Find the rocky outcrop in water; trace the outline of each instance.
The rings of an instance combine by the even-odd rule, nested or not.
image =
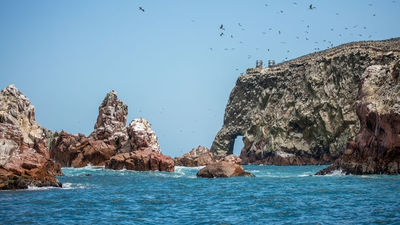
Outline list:
[[[14,85],[11,85],[1,91],[0,96],[0,189],[26,189],[29,185],[38,186],[50,186],[61,187],[61,183],[57,179],[56,175],[62,175],[60,165],[55,163],[50,159],[46,139],[45,130],[36,123],[35,118],[35,110],[33,105],[31,105],[29,99],[24,96]]]
[[[135,170],[150,170],[173,171],[174,167],[174,161],[168,156],[164,156],[161,151],[157,138],[148,121],[142,118],[136,119],[131,122],[127,128],[125,125],[128,112],[128,108],[122,101],[118,99],[116,91],[108,93],[99,108],[99,114],[93,132],[87,138],[82,134],[75,135],[69,134],[63,131],[57,134],[51,146],[50,153],[52,158],[63,166],[82,167],[89,165],[100,166],[105,166],[110,169],[119,169],[123,168]]]
[[[63,131],[58,134],[51,145],[50,152],[51,158],[60,163],[64,167],[83,167],[88,165],[99,166],[104,166],[106,161],[108,160],[117,153],[117,149],[122,147],[128,140],[127,128],[125,127],[128,108],[121,100],[119,100],[115,91],[112,91],[108,93],[99,107],[99,114],[93,131],[87,138],[84,134],[73,135]]]
[[[354,141],[348,142],[343,155],[330,166],[316,174],[324,175],[336,170],[340,170],[347,174],[400,174],[400,83],[399,79],[400,65],[400,61],[389,65],[376,65],[368,67],[361,78],[361,87],[358,94],[357,109],[357,114],[360,121],[360,129]]]
[[[50,156],[54,159],[64,167],[73,167],[77,168],[82,167],[89,165],[100,166],[104,166],[106,161],[110,159],[116,152],[116,146],[109,144],[102,140],[96,140],[90,137],[88,138],[82,134],[74,135],[68,133],[62,130],[53,143],[50,149]]]
[[[177,166],[196,167],[200,166],[204,166],[208,164],[213,163],[214,161],[213,157],[209,149],[201,145],[196,148],[194,148],[189,152],[180,157],[175,157],[174,159],[176,167]]]
[[[154,171],[161,171],[174,172],[174,162],[172,158],[164,155],[149,148],[142,148],[132,152],[118,154],[112,157],[106,164],[106,168],[110,169],[119,170],[123,169],[141,171],[153,170]]]
[[[229,155],[209,164],[205,167],[199,170],[197,174],[197,177],[208,178],[219,178],[232,177],[241,176],[250,177],[254,177],[254,175],[250,173],[245,171],[243,167],[241,166],[241,162],[242,160],[238,157],[234,155]]]
[[[352,43],[302,57],[267,68],[248,69],[246,74],[239,77],[231,93],[226,107],[223,126],[216,136],[210,151],[216,156],[232,154],[234,141],[237,136],[243,136],[244,147],[241,152],[242,163],[289,165],[320,164],[329,163],[340,156],[348,141],[354,138],[360,126],[356,113],[356,103],[361,75],[368,66],[378,64],[383,65],[394,61],[400,54],[400,39],[393,39],[384,41]]]
[[[121,148],[117,150],[118,154],[112,157],[106,164],[106,168],[110,169],[119,170],[124,168],[130,170],[144,171],[147,170],[155,170],[173,172],[174,170],[174,162],[172,158],[162,154],[155,132],[151,128],[150,123],[146,119],[140,118],[132,121],[127,128],[129,137],[126,143]]]

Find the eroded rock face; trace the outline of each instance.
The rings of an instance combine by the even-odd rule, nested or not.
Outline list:
[[[328,163],[340,156],[348,140],[353,139],[360,126],[356,113],[356,101],[361,75],[368,66],[376,64],[387,64],[399,57],[400,47],[400,39],[393,39],[385,41],[352,43],[302,57],[268,68],[249,69],[246,74],[239,77],[234,88],[231,93],[226,107],[223,126],[216,136],[210,151],[217,157],[232,153],[234,141],[237,136],[243,136],[244,147],[241,153],[242,163],[288,165],[321,164]]]
[[[189,152],[184,154],[183,156],[174,158],[175,164],[177,166],[195,167],[202,166],[215,162],[214,161],[213,157],[209,149],[201,145],[196,148],[194,148]]]
[[[14,85],[11,85],[1,91],[0,96],[0,189],[22,189],[26,188],[30,185],[41,186],[50,186],[61,187],[61,183],[57,179],[56,175],[62,175],[60,165],[50,160],[48,149],[46,141],[45,130],[38,125],[35,120],[35,110],[33,105],[31,105],[29,99],[24,96]]]
[[[157,137],[152,129],[150,124],[146,119],[140,118],[132,120],[127,129],[128,131],[128,137],[129,139],[121,149],[119,149],[119,152],[124,153],[134,151],[141,148],[150,148],[154,151],[160,153],[161,153],[161,151],[160,146],[159,146]]]
[[[123,145],[126,141],[128,137],[126,126],[126,119],[128,112],[128,106],[123,103],[117,96],[117,93],[113,90],[107,94],[102,103],[99,107],[99,114],[94,129],[93,133],[89,136],[95,140],[101,140],[118,148]]]
[[[347,174],[400,174],[400,83],[398,79],[399,71],[399,61],[390,65],[376,65],[368,67],[361,78],[361,88],[358,93],[357,112],[360,122],[360,130],[354,141],[348,142],[343,155],[330,166],[316,174],[322,175],[330,173],[335,170],[340,170]]]
[[[154,171],[161,171],[174,172],[174,162],[172,158],[164,155],[159,152],[154,151],[152,148],[148,147],[146,148],[141,148],[133,152],[125,153],[118,154],[114,156],[106,163],[105,167],[109,169],[119,170],[123,169],[141,171],[153,170]]]
[[[50,150],[50,156],[54,159],[64,167],[73,167],[78,168],[83,167],[88,165],[99,166],[104,166],[106,161],[110,159],[116,152],[115,146],[108,144],[102,140],[96,140],[92,138],[86,138],[83,134],[73,135],[66,132],[62,131],[53,143]]]

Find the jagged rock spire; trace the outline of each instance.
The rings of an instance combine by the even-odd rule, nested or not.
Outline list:
[[[113,90],[107,94],[102,103],[99,107],[99,114],[95,125],[94,130],[90,136],[98,140],[108,140],[111,142],[116,142],[125,141],[128,137],[126,129],[126,119],[128,112],[128,106],[123,103],[119,98],[118,100],[117,93]],[[117,143],[118,146],[121,143]]]

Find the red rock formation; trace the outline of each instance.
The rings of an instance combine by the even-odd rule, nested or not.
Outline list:
[[[11,85],[1,91],[0,96],[0,189],[22,189],[26,188],[30,185],[41,186],[50,186],[61,187],[61,183],[57,179],[56,175],[62,175],[60,165],[53,162],[50,159],[45,136],[45,131],[35,122],[35,110],[28,100],[14,85]]]
[[[99,115],[92,133],[88,138],[81,134],[77,135],[72,135],[62,131],[59,135],[53,142],[51,148],[51,157],[64,166],[83,167],[89,165],[102,166],[107,164],[107,168],[113,169],[117,169],[126,164],[125,168],[137,170],[149,170],[174,171],[174,164],[169,157],[162,155],[157,138],[148,121],[142,118],[133,120],[128,127],[125,127],[128,106],[118,99],[116,93],[112,90],[105,98],[99,108]],[[112,162],[108,162],[111,158]]]
[[[112,157],[106,164],[106,168],[110,169],[119,170],[123,169],[141,171],[153,170],[154,171],[161,171],[174,172],[174,162],[172,158],[164,155],[160,153],[156,152],[150,148],[141,148],[134,152],[124,153],[118,154]]]
[[[64,167],[69,167],[71,166],[76,168],[83,167],[88,165],[99,166],[104,166],[106,161],[110,159],[116,152],[115,146],[108,144],[101,140],[95,140],[92,138],[86,138],[83,134],[75,135],[69,134],[63,130],[53,143],[51,147],[50,154],[51,158],[55,159],[59,163]]]
[[[189,152],[180,157],[178,157],[174,158],[175,164],[177,166],[195,167],[200,166],[204,166],[208,164],[213,163],[214,161],[213,157],[209,149],[201,145],[196,148],[194,148]]]
[[[119,170],[120,169],[125,168],[129,170],[137,170],[141,171],[148,170],[155,170],[173,172],[174,170],[174,162],[171,157],[162,155],[157,138],[148,121],[142,118],[133,120],[127,128],[129,137],[123,147],[117,150],[119,154],[116,155],[109,160],[106,164],[106,168]]]
[[[342,156],[329,167],[316,174],[322,175],[330,173],[335,170],[340,170],[347,174],[400,174],[400,84],[397,79],[399,72],[399,61],[391,66],[374,66],[368,67],[362,77],[358,96],[357,107],[357,114],[359,118],[361,127],[354,141],[348,142],[345,150]]]
[[[125,126],[128,107],[120,100],[118,98],[116,92],[112,91],[107,94],[99,108],[99,114],[93,131],[87,138],[82,134],[75,135],[69,134],[63,131],[55,139],[52,144],[50,149],[51,157],[52,158],[63,166],[83,167],[88,165],[99,166],[103,166],[107,160],[117,153],[115,150],[125,144],[128,138],[127,130]]]

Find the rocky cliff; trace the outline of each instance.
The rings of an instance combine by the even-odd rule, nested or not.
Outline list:
[[[353,139],[360,126],[356,113],[356,102],[361,76],[367,67],[371,65],[383,65],[392,62],[400,56],[400,38],[382,41],[350,43],[327,50],[302,57],[267,68],[248,69],[246,74],[239,77],[231,93],[226,107],[223,126],[216,136],[211,148],[212,153],[216,156],[221,156],[232,153],[236,136],[243,136],[244,147],[241,152],[242,163],[293,165],[328,163],[339,157],[346,145],[347,141]]]
[[[0,189],[19,189],[28,188],[29,185],[40,186],[53,186],[60,187],[61,183],[57,179],[56,175],[62,175],[60,165],[55,163],[50,159],[47,145],[46,130],[38,125],[35,120],[35,108],[30,103],[29,99],[24,96],[14,85],[11,85],[1,91],[0,96]]]
[[[357,114],[360,121],[360,129],[354,141],[348,143],[343,155],[330,166],[316,174],[322,175],[330,173],[335,170],[340,170],[347,174],[400,174],[400,83],[399,79],[400,73],[400,61],[389,65],[376,65],[368,67],[361,79],[360,89],[358,93],[357,110]]]

